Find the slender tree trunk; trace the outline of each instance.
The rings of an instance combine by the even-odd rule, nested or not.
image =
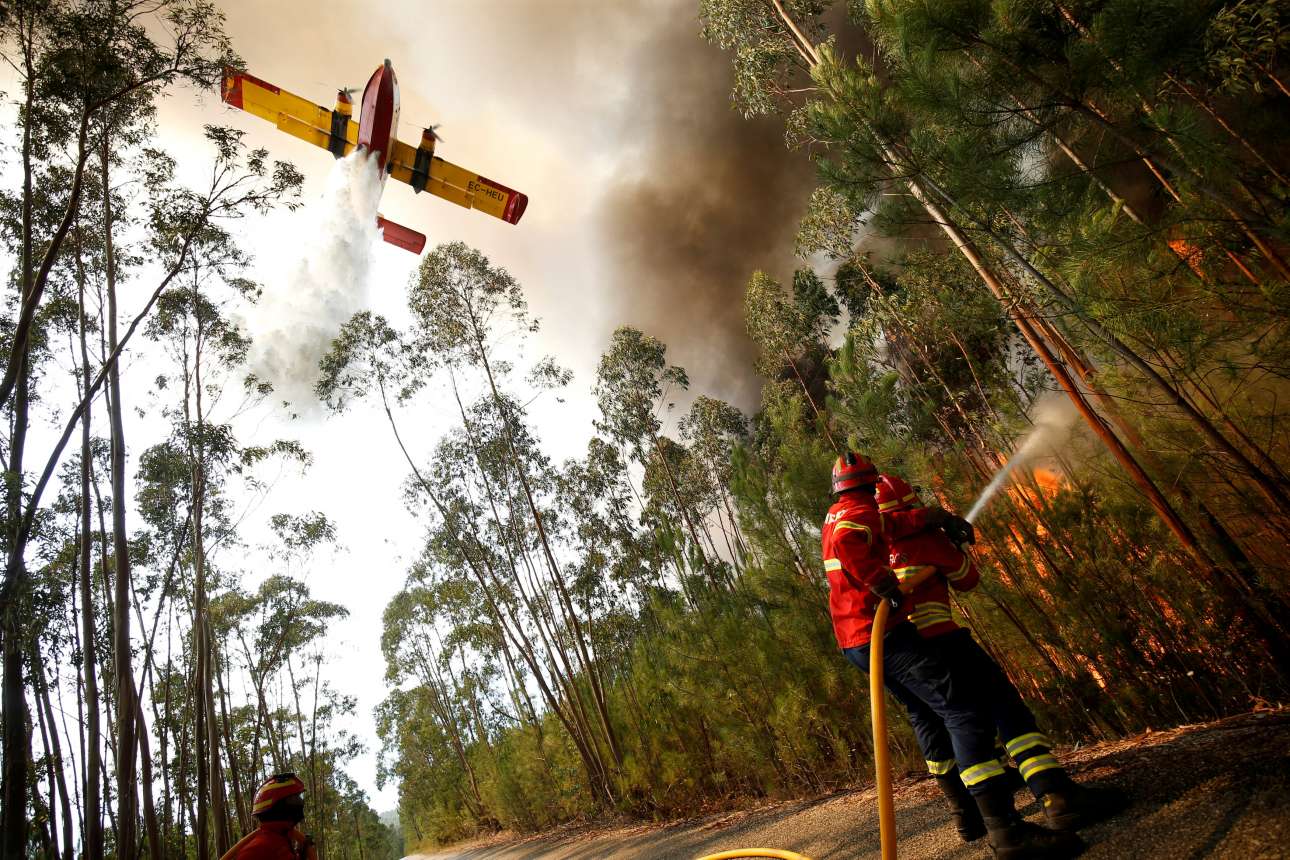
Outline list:
[[[47,856],[57,858],[59,854],[59,812],[56,808],[58,789],[55,772],[56,767],[52,744],[50,738],[52,727],[46,719],[44,706],[40,699],[40,690],[35,687],[36,700],[36,718],[35,725],[39,732],[45,765],[45,779],[49,787],[50,795],[45,826],[47,830]],[[33,663],[33,681],[35,672],[43,672],[40,663],[40,655],[34,652],[31,656]],[[34,791],[40,777],[33,767],[32,780]],[[56,765],[60,770],[62,766],[61,759]]]
[[[237,750],[232,736],[224,682],[222,673],[217,673],[218,691],[222,732],[227,757],[229,761],[229,767],[239,828],[242,833],[249,832],[253,826],[246,808]]]
[[[555,558],[548,539],[544,522],[536,503],[525,465],[527,460],[520,455],[514,440],[514,434],[506,408],[497,386],[482,335],[472,312],[471,320],[479,361],[486,373],[494,406],[497,411],[516,472],[522,486],[527,506],[536,528],[547,564],[575,644],[575,650],[583,672],[588,679],[601,728],[616,768],[621,768],[622,758],[617,738],[613,729],[604,695],[592,666],[592,661],[585,644],[585,635],[564,583],[563,572]],[[471,429],[459,397],[458,405],[469,434]],[[577,681],[571,677],[572,684]]]
[[[25,860],[28,828],[26,803],[30,738],[24,717],[26,709],[22,667],[22,632],[20,600],[24,576],[20,522],[22,513],[22,457],[28,422],[26,398],[19,397],[12,415],[9,462],[5,482],[5,531],[8,545],[4,583],[0,587],[0,624],[4,625],[0,651],[3,657],[3,685],[0,694],[0,721],[3,731],[3,772],[0,779],[0,848],[4,860]],[[35,81],[34,10],[29,11],[31,17],[18,20],[25,68],[23,140],[23,191],[21,221],[21,301],[24,312],[34,295],[36,286],[33,270],[33,179],[31,121]],[[19,379],[27,379],[29,348],[16,337],[10,349],[9,364],[15,366]]]
[[[119,362],[114,362],[109,370],[113,546],[115,611],[113,623],[114,661],[117,689],[118,767],[117,771],[118,829],[117,853],[123,857],[134,857],[137,837],[137,781],[136,773],[137,731],[135,694],[132,664],[130,605],[131,568],[125,514],[126,478],[125,470],[126,448],[123,423]],[[109,350],[116,353],[118,344],[117,320],[118,316],[110,173],[109,130],[104,129],[100,149],[102,179],[105,282],[107,299],[107,335]]]
[[[97,634],[91,583],[93,531],[91,517],[91,468],[93,455],[91,445],[91,405],[87,403],[81,420],[80,495],[79,585],[81,604],[82,672],[86,694],[86,711],[85,718],[87,753],[85,761],[86,785],[86,827],[84,835],[84,852],[86,860],[103,860],[104,846],[101,805],[102,801],[98,776],[101,765],[101,736],[98,685],[96,671],[98,660],[96,650]],[[80,239],[78,230],[77,262],[79,302],[79,339],[83,393],[91,387],[91,373],[87,343],[87,317],[85,307],[85,285],[79,243]]]
[[[193,674],[194,756],[196,775],[196,812],[194,835],[197,842],[197,860],[210,860],[210,808],[216,804],[216,792],[210,782],[214,776],[210,764],[213,754],[209,748],[209,731],[207,725],[210,648],[208,628],[206,621],[206,572],[204,554],[204,531],[203,516],[205,504],[203,429],[199,410],[195,424],[189,414],[189,403],[195,388],[200,403],[200,379],[193,384],[191,369],[185,367],[185,421],[188,428],[192,494],[194,592],[193,609],[194,670]]]
[[[62,839],[64,860],[72,860],[73,847],[71,804],[65,776],[65,769],[62,748],[55,720],[43,664],[37,646],[33,643],[32,668],[39,708],[48,727],[49,739],[47,744],[52,754],[53,779],[51,783],[51,793],[55,786],[59,797],[62,831]]]
[[[135,704],[138,734],[139,757],[141,766],[141,775],[145,832],[150,858],[159,858],[164,857],[153,789],[153,763],[150,740],[145,715],[142,707],[141,692],[135,696]]]

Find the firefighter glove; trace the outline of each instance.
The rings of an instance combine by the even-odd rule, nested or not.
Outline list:
[[[973,525],[966,519],[950,514],[941,526],[942,529],[952,542],[960,546],[975,543],[975,531]]]
[[[970,522],[939,507],[932,507],[927,510],[926,521],[929,527],[940,528],[956,545],[975,544],[975,530]]]
[[[892,613],[899,611],[904,599],[904,595],[900,590],[896,576],[889,571],[870,587],[871,592],[880,599],[888,602]]]

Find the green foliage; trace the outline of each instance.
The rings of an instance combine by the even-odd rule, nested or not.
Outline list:
[[[1052,734],[1073,741],[1225,714],[1285,695],[1286,677],[1265,646],[1285,635],[1276,618],[1290,594],[1285,574],[1285,379],[1287,164],[1274,142],[1284,136],[1281,11],[1255,0],[1220,3],[851,2],[844,25],[815,3],[701,0],[703,35],[732,56],[734,103],[748,115],[779,112],[817,157],[821,179],[799,233],[799,252],[831,256],[835,275],[799,270],[788,290],[760,271],[748,281],[744,317],[767,381],[755,416],[700,394],[672,428],[670,410],[687,381],[658,338],[619,328],[600,364],[594,391],[601,412],[587,457],[563,464],[542,504],[560,563],[548,576],[533,560],[532,524],[515,518],[515,489],[478,449],[496,445],[495,431],[470,421],[435,454],[435,486],[450,499],[386,624],[391,678],[408,681],[409,648],[424,648],[427,671],[388,700],[415,728],[391,717],[384,734],[387,771],[404,779],[403,807],[426,845],[501,826],[525,829],[610,810],[662,817],[751,796],[802,794],[864,779],[870,768],[863,679],[835,653],[817,550],[831,457],[845,443],[919,486],[925,501],[965,510],[1034,425],[1074,395],[1102,436],[1077,430],[1021,470],[978,519],[983,585],[959,601],[960,618],[1004,667]],[[905,726],[893,733],[903,763],[917,768],[919,755]],[[872,234],[895,240],[880,262],[863,249]],[[1125,480],[1125,456],[1141,461],[1149,482]],[[489,538],[471,551],[451,536],[453,528]],[[1164,515],[1171,511],[1199,538],[1189,545]],[[1147,503],[1142,487],[1161,486],[1167,501]],[[520,424],[526,451],[539,449],[535,432]],[[465,271],[491,268],[461,251]],[[874,46],[848,57],[837,43]],[[465,576],[482,562],[499,573]],[[415,597],[418,615],[395,609]]]

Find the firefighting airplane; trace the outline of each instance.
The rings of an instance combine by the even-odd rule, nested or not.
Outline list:
[[[375,155],[383,183],[387,175],[411,185],[416,194],[423,190],[467,208],[474,208],[515,225],[526,210],[528,196],[448,162],[434,154],[437,137],[432,127],[424,130],[419,147],[414,148],[399,141],[396,136],[400,109],[398,84],[389,59],[374,71],[363,92],[358,123],[352,120],[353,103],[347,90],[340,90],[332,111],[248,74],[229,68],[224,71],[221,92],[223,102],[273,122],[280,130],[326,149],[339,159],[360,148]],[[385,241],[420,255],[426,242],[426,235],[389,221],[378,215],[377,220]]]

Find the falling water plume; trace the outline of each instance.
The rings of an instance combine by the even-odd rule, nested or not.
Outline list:
[[[968,521],[973,523],[995,495],[1007,484],[1012,473],[1020,466],[1032,460],[1038,455],[1062,442],[1068,434],[1077,414],[1066,397],[1054,397],[1041,401],[1036,407],[1034,424],[1020,445],[1004,466],[997,472],[982,492],[965,517]]]
[[[375,222],[382,184],[374,159],[361,150],[335,162],[322,197],[306,206],[301,215],[306,220],[305,240],[290,252],[297,258],[281,282],[269,286],[252,322],[254,346],[250,364],[257,375],[273,384],[278,396],[303,413],[317,408],[313,388],[319,376],[318,365],[343,323],[366,305],[374,248],[381,238]]]

